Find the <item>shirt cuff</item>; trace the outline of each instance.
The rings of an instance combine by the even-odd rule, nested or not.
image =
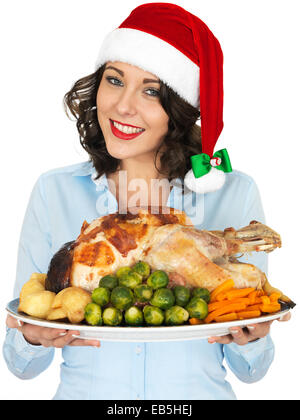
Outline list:
[[[41,345],[33,345],[31,344],[27,341],[26,340],[21,332],[17,330],[15,330],[16,332],[14,342],[14,347],[17,354],[22,354],[22,357],[27,360],[27,361],[32,360],[33,357],[41,357],[45,355],[50,351],[52,350]]]
[[[228,348],[235,353],[240,355],[244,357],[247,361],[251,361],[264,352],[273,348],[273,344],[271,339],[268,335],[264,337],[249,343],[245,345],[239,345],[235,343],[231,343],[227,345]]]

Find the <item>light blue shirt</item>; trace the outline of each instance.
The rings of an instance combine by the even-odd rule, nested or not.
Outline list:
[[[173,342],[132,343],[102,341],[100,348],[67,346],[62,349],[61,380],[54,399],[118,400],[149,399],[165,400],[236,399],[235,394],[226,379],[226,370],[223,364],[225,358],[229,367],[241,381],[251,383],[260,380],[266,373],[274,357],[274,346],[269,336],[244,346],[239,346],[233,343],[228,345],[210,344],[204,339]],[[50,171],[41,175],[34,186],[25,216],[20,238],[14,297],[18,297],[22,286],[33,272],[46,273],[52,256],[63,244],[76,238],[84,220],[91,221],[106,214],[118,211],[118,205],[115,197],[108,187],[108,182],[105,174],[98,180],[94,180],[95,171],[89,161]],[[222,230],[227,227],[239,228],[246,225],[253,219],[264,222],[264,215],[256,183],[248,176],[236,170],[226,175],[226,182],[221,190],[203,195],[186,190],[182,193],[179,187],[180,179],[174,180],[174,186],[168,198],[167,206],[186,211],[197,229]],[[12,373],[22,379],[30,379],[42,373],[52,362],[55,349],[30,345],[17,329],[8,329],[2,352],[8,367]],[[267,272],[267,258],[265,253],[254,253],[250,258],[244,257],[240,260],[250,262]]]

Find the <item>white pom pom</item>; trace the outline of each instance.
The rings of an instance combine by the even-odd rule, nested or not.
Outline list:
[[[197,193],[201,193],[212,192],[222,188],[225,182],[225,173],[221,170],[215,169],[213,166],[210,171],[205,175],[201,176],[203,177],[195,178],[192,169],[188,171],[185,177],[184,181],[186,186],[191,190]]]

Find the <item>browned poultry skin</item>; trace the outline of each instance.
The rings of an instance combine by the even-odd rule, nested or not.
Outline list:
[[[149,263],[153,270],[158,269],[167,271],[173,284],[184,284],[191,287],[204,287],[211,291],[221,283],[230,278],[234,279],[236,287],[246,287],[250,285],[259,288],[263,285],[264,278],[263,273],[257,268],[250,264],[243,264],[233,260],[229,257],[241,252],[258,251],[263,250],[269,252],[277,247],[281,246],[280,236],[265,225],[255,222],[244,228],[236,231],[232,228],[221,231],[208,231],[195,229],[185,213],[171,208],[159,208],[158,214],[151,214],[149,209],[136,210],[136,214],[111,214],[95,220],[91,223],[84,222],[80,234],[72,245],[73,258],[69,278],[69,285],[78,286],[90,291],[97,287],[100,279],[104,275],[114,273],[120,266],[130,266],[139,260],[143,260]],[[54,290],[54,281],[48,271],[48,290]],[[64,284],[61,288],[66,287],[66,276],[62,276]],[[59,287],[56,280],[55,291]]]

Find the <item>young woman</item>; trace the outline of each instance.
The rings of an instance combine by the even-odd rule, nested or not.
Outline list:
[[[180,37],[195,35],[195,25],[205,25],[200,20],[179,7],[171,4],[150,3],[136,8],[118,30],[125,29],[122,36],[116,32],[102,51],[95,73],[77,81],[65,97],[65,105],[76,119],[81,143],[90,158],[88,162],[50,171],[41,175],[34,187],[26,213],[20,240],[15,297],[19,295],[21,287],[33,272],[46,272],[51,258],[61,245],[74,239],[78,234],[83,220],[92,220],[108,213],[129,211],[134,206],[163,206],[182,209],[193,218],[195,227],[202,229],[223,229],[228,226],[242,227],[254,219],[264,222],[264,216],[257,187],[250,177],[238,171],[227,172],[224,185],[216,191],[203,195],[185,187],[184,180],[191,167],[190,157],[199,153],[212,141],[216,140],[220,130],[218,124],[214,140],[207,140],[210,116],[206,117],[206,103],[201,98],[203,90],[203,74],[200,79],[200,112],[193,96],[193,90],[199,95],[199,67],[194,78],[195,64],[181,59],[182,51],[173,51],[160,36],[149,35],[149,26],[143,32],[135,26],[147,17],[151,23],[154,16],[161,31],[168,22],[168,32],[173,24],[174,32],[183,31]],[[4,356],[10,370],[22,380],[35,377],[51,365],[55,348],[62,348],[61,382],[54,399],[235,399],[235,394],[227,381],[223,361],[225,357],[229,367],[242,381],[251,383],[263,378],[273,360],[274,346],[269,334],[270,322],[252,325],[245,329],[234,327],[230,335],[202,340],[151,343],[101,342],[76,338],[78,331],[65,331],[18,323],[8,316]],[[266,256],[261,253],[252,258],[252,262],[266,272],[267,266]],[[186,34],[184,23],[190,20],[193,30]],[[201,112],[201,130],[196,124]],[[136,61],[137,50],[143,58]],[[206,26],[206,35],[213,37]],[[169,66],[169,73],[164,73],[165,66]],[[156,189],[158,181],[162,188]],[[194,44],[199,46],[199,38]]]

